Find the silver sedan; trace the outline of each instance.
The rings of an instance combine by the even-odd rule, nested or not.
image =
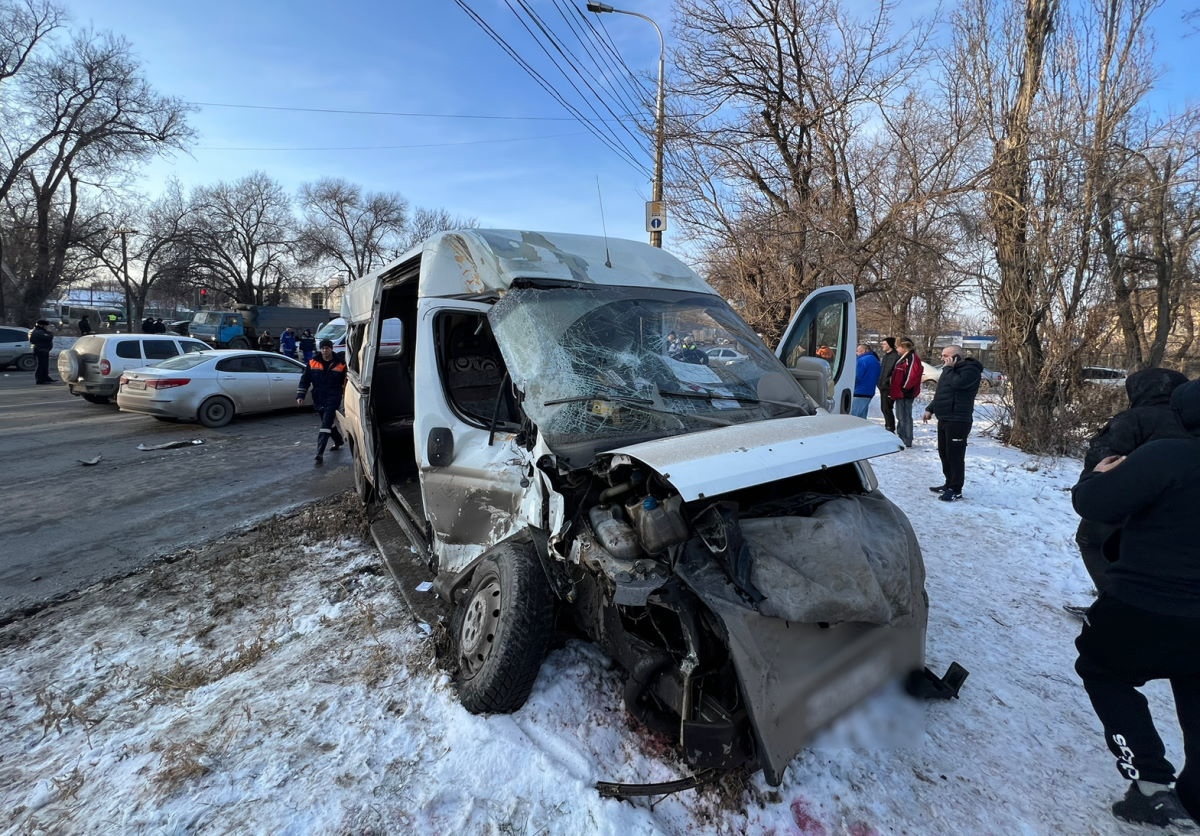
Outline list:
[[[119,410],[151,415],[162,420],[195,420],[208,427],[219,427],[228,424],[235,415],[292,408],[296,408],[296,392],[304,367],[300,362],[275,353],[243,350],[209,350],[176,356],[154,365],[127,371],[121,377],[117,397]]]

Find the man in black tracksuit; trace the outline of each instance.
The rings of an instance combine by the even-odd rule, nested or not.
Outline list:
[[[1092,605],[1076,645],[1080,653],[1075,666],[1104,729],[1106,743],[1116,757],[1120,773],[1132,782],[1124,798],[1113,805],[1114,816],[1134,822],[1181,827],[1200,819],[1200,537],[1196,537],[1196,509],[1200,507],[1200,379],[1175,388],[1171,401],[1190,437],[1149,441],[1125,456],[1108,456],[1083,475],[1073,490],[1073,505],[1082,518],[1110,524],[1123,524],[1117,559],[1108,566],[1100,598]],[[1187,760],[1174,788],[1175,772],[1152,720],[1146,700],[1136,689],[1151,680],[1166,678],[1172,686]]]
[[[1179,372],[1163,368],[1150,368],[1135,373],[1126,378],[1125,387],[1131,407],[1114,416],[1092,439],[1085,454],[1083,472],[1091,471],[1100,460],[1111,455],[1126,455],[1146,442],[1160,438],[1188,437],[1178,415],[1170,406],[1171,393],[1179,386],[1187,382],[1186,376]],[[1107,539],[1119,530],[1119,526],[1082,519],[1075,537],[1086,569],[1098,590],[1102,589],[1102,580],[1108,565],[1103,548]]]
[[[347,370],[343,355],[334,354],[332,340],[321,340],[319,353],[312,357],[302,375],[297,392],[297,403],[302,406],[308,387],[312,386],[314,407],[321,416],[321,421],[315,463],[321,465],[327,441],[332,437],[334,452],[343,446],[343,438],[335,423],[337,411],[341,405]]]
[[[942,485],[931,487],[932,491],[940,493],[939,500],[950,501],[961,499],[965,475],[965,455],[968,437],[973,421],[974,401],[980,385],[982,366],[977,359],[965,355],[961,346],[948,346],[940,352],[943,364],[935,395],[923,414],[923,421],[927,423],[934,414],[937,418],[938,451],[945,479]]]
[[[884,337],[880,344],[882,351],[880,359],[881,369],[878,381],[878,388],[880,395],[880,402],[886,430],[894,433],[896,429],[893,399],[891,397],[891,383],[892,373],[900,355],[896,348],[896,337]]]

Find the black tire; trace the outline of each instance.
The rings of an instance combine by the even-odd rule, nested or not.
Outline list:
[[[214,396],[205,400],[198,409],[197,418],[200,423],[206,427],[216,428],[228,425],[234,416],[234,405],[229,399],[222,396]]]
[[[81,398],[90,403],[102,405],[110,402],[109,396],[88,394],[82,394]]]
[[[22,355],[15,360],[15,365],[18,370],[24,372],[31,372],[35,370],[37,365],[36,357],[32,354]]]
[[[364,504],[368,504],[372,501],[374,494],[374,489],[371,483],[367,480],[360,453],[357,448],[352,446],[353,460],[352,466],[353,470],[354,485],[357,495]]]
[[[512,713],[523,706],[533,687],[553,631],[553,596],[536,555],[522,547],[510,544],[500,546],[475,569],[467,594],[455,610],[453,632],[460,703],[471,713]]]
[[[243,337],[236,337],[230,341],[229,346],[232,349],[249,349],[249,343],[247,339]]]

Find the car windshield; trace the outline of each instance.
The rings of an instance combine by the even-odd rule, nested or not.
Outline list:
[[[155,368],[173,370],[185,370],[193,368],[212,358],[211,355],[207,355],[195,352],[176,356],[162,361],[155,364]]]
[[[583,456],[638,441],[778,417],[814,414],[815,406],[775,356],[719,296],[671,290],[600,286],[513,289],[494,306],[488,317],[514,384],[524,395],[523,407],[550,447],[560,453]],[[710,364],[704,350],[718,343],[746,355],[746,360],[731,364]]]
[[[328,339],[335,343],[339,342],[345,337],[347,326],[343,320],[342,322],[330,322],[320,328],[316,333],[314,339],[319,340]]]
[[[196,313],[192,320],[192,324],[207,325],[218,325],[220,324],[223,313],[219,311],[201,311]]]

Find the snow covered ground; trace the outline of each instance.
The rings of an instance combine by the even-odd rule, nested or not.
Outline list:
[[[931,605],[927,661],[939,674],[955,659],[971,672],[958,701],[916,704],[895,690],[868,701],[795,759],[779,788],[731,777],[716,787],[630,803],[599,798],[595,781],[663,781],[686,774],[664,742],[633,727],[620,704],[620,678],[595,648],[574,641],[550,653],[528,704],[513,716],[476,717],[465,712],[433,658],[433,640],[407,616],[371,548],[351,529],[349,503],[273,523],[255,533],[105,586],[0,631],[0,830],[12,833],[612,833],[891,834],[1140,833],[1112,818],[1107,807],[1125,790],[1072,666],[1078,625],[1060,606],[1091,601],[1090,584],[1075,551],[1069,493],[1080,463],[1030,457],[977,433],[968,450],[968,479],[962,503],[940,503],[926,486],[941,483],[933,425],[918,422],[915,448],[874,462],[884,490],[908,513],[924,549]],[[1183,761],[1170,690],[1157,683],[1146,689],[1173,760]],[[897,718],[917,736],[906,748],[881,748],[869,722]]]

